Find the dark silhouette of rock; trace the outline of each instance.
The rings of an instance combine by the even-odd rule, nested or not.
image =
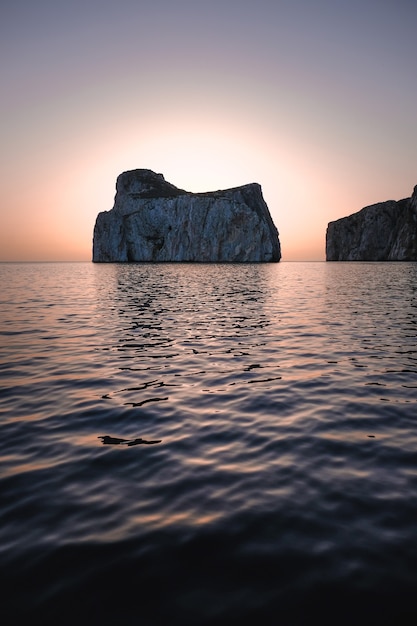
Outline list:
[[[98,213],[94,230],[93,245],[93,262],[268,262],[279,261],[281,257],[279,236],[263,197],[260,185],[254,183],[226,190],[202,193],[191,193],[176,187],[165,180],[162,174],[157,174],[150,170],[139,169],[125,172],[117,178],[115,202],[112,211]]]
[[[417,187],[416,185],[412,197],[397,201],[391,200],[366,207],[354,214],[329,223],[326,235],[326,261],[417,261]]]

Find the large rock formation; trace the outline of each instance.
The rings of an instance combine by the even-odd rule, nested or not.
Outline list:
[[[281,257],[279,237],[262,194],[261,187],[254,183],[231,189],[204,193],[191,193],[178,188],[164,180],[164,176],[143,168],[122,173],[117,180],[114,206],[110,211],[98,213],[94,230],[93,249],[93,262],[264,262],[279,261]]]
[[[412,197],[397,201],[391,200],[369,206],[350,216],[329,223],[326,235],[326,261],[417,261],[417,187],[416,185]]]

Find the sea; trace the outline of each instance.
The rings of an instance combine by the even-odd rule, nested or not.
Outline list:
[[[0,265],[0,619],[2,626],[24,625],[223,626],[250,623],[262,626],[417,624],[417,263],[325,262],[283,262],[271,264],[158,264],[4,263]]]

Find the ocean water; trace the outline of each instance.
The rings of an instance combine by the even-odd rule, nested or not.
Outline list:
[[[254,622],[264,625],[341,624],[416,624],[417,613],[417,263],[287,263],[266,265],[0,264],[0,619],[2,624],[221,625]]]

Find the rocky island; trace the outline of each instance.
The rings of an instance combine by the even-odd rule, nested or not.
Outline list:
[[[146,169],[137,169],[120,174],[117,179],[114,205],[112,209],[98,214],[94,228],[93,245],[93,262],[226,262],[230,263],[249,262],[275,262],[281,259],[279,235],[263,197],[260,185],[253,183],[231,189],[201,193],[192,193],[178,188],[165,180],[163,175]]]
[[[326,234],[326,261],[417,261],[417,185],[411,197],[397,201],[392,200],[368,206],[358,212],[351,215],[329,223]]]

